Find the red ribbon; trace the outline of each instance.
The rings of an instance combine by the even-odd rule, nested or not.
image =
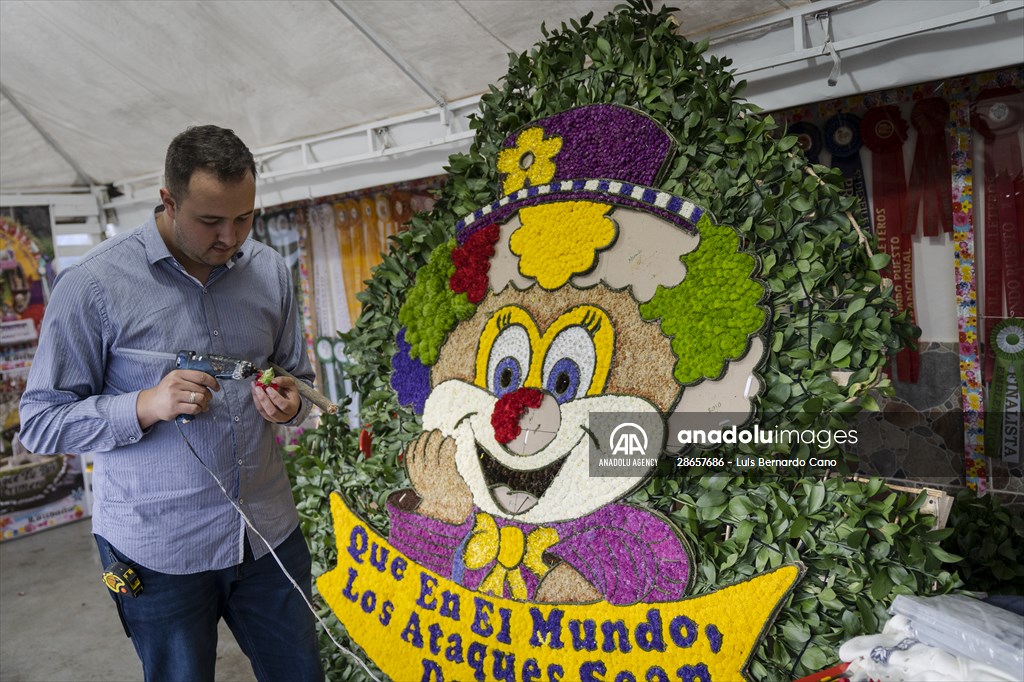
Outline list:
[[[922,201],[924,206],[923,235],[928,236],[938,236],[940,232],[952,233],[952,195],[950,165],[951,161],[945,127],[949,124],[949,104],[942,98],[936,97],[917,101],[911,113],[911,122],[918,133],[908,188],[908,215],[906,225],[911,232],[915,232]]]
[[[873,219],[880,246],[891,256],[890,270],[894,286],[894,297],[899,308],[909,310],[911,322],[916,321],[914,316],[912,237],[914,230],[906,221],[907,189],[902,147],[907,138],[908,126],[897,107],[892,105],[871,108],[861,120],[861,136],[865,145],[872,153],[872,197]],[[920,359],[916,350],[906,347],[896,355],[898,381],[917,383]]]
[[[984,294],[983,325],[985,345],[984,366],[984,381],[991,382],[994,366],[994,356],[990,341],[992,327],[1008,314],[1020,316],[1024,310],[1024,200],[1024,177],[1022,173],[1021,150],[1017,134],[1024,116],[1024,94],[1018,88],[1004,87],[983,90],[975,103],[974,126],[984,138],[985,203],[984,240]]]

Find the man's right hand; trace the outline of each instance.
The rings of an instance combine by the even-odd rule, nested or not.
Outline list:
[[[195,370],[173,370],[164,377],[157,386],[140,392],[136,407],[139,424],[143,431],[159,421],[171,421],[179,415],[196,415],[208,410],[212,395],[211,391],[220,391],[219,383],[211,375]]]

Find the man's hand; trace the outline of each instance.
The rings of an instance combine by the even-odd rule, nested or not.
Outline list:
[[[159,421],[171,421],[181,414],[195,415],[208,411],[213,391],[220,391],[220,386],[216,379],[205,373],[195,370],[173,370],[164,377],[157,386],[140,392],[136,404],[137,418],[143,431]]]
[[[301,406],[301,397],[296,386],[296,380],[289,376],[275,376],[273,385],[265,389],[258,387],[256,380],[251,383],[250,390],[257,410],[263,418],[271,422],[280,424],[287,423],[297,415]]]

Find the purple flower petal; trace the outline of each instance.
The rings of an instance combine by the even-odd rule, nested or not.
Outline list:
[[[410,357],[411,345],[405,341],[405,328],[401,328],[397,336],[398,352],[392,356],[391,363],[393,371],[390,382],[391,387],[396,391],[399,403],[403,405],[412,406],[417,414],[423,414],[425,402],[432,390],[430,383],[430,370],[417,359]]]

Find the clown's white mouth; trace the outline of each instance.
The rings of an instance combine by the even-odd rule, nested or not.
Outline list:
[[[504,465],[495,458],[478,442],[474,441],[484,480],[494,502],[503,510],[512,515],[523,514],[535,506],[559,474],[568,456],[575,448],[571,448],[565,455],[542,467],[532,470],[517,470]]]

